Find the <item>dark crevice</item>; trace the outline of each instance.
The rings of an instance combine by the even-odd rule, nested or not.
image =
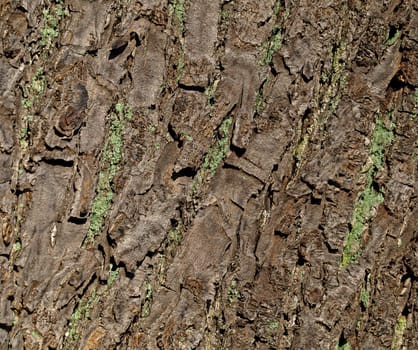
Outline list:
[[[117,265],[119,268],[124,270],[125,274],[125,276],[129,279],[133,279],[135,277],[135,273],[128,270],[125,263],[122,261],[117,264]]]
[[[231,143],[230,147],[231,151],[235,153],[239,158],[242,157],[245,153],[246,152],[246,148],[242,148],[235,145]]]
[[[408,86],[409,86],[408,82],[404,80],[403,76],[401,72],[398,72],[391,80],[389,84],[389,89],[391,89],[394,91],[398,91]]]
[[[103,248],[102,244],[98,244],[98,248],[97,248],[98,250],[101,254],[103,261],[106,261],[106,255],[104,247]]]
[[[133,82],[133,78],[130,70],[128,70],[127,73],[127,77],[131,83]]]
[[[111,60],[122,54],[128,45],[128,42],[121,44],[118,42],[113,46],[118,46],[116,47],[111,49],[109,55],[108,59]]]
[[[41,160],[47,164],[54,166],[73,167],[74,163],[74,160],[57,159],[55,158],[44,158]]]
[[[109,234],[106,235],[107,242],[110,247],[115,248],[117,245],[116,240],[111,238]]]
[[[19,196],[25,193],[27,193],[32,192],[32,188],[16,188],[12,193],[17,196]]]
[[[87,219],[87,217],[79,217],[71,216],[68,218],[68,222],[70,222],[78,225],[82,225],[86,223]]]
[[[9,331],[10,333],[13,327],[13,325],[11,325],[3,323],[0,322],[0,329],[2,329],[9,333]]]
[[[418,280],[418,276],[415,275],[414,271],[409,264],[405,264],[404,266],[405,266],[407,271],[406,272],[401,278],[401,282],[405,282],[409,277],[411,280],[412,281],[416,281]]]
[[[227,169],[231,169],[241,171],[241,170],[238,166],[225,162],[222,167],[222,168]]]
[[[16,10],[20,11],[24,13],[27,13],[28,12],[23,6],[19,5],[16,7]]]
[[[301,249],[299,249],[298,252],[298,259],[296,263],[299,266],[304,266],[307,262],[307,261],[303,255],[301,251]]]
[[[393,25],[389,25],[389,32],[387,37],[387,41],[389,41],[393,39],[397,34],[399,30],[397,26]]]
[[[85,52],[89,55],[93,57],[96,57],[98,52],[98,49],[90,49],[92,50],[88,50]]]
[[[169,123],[167,128],[168,132],[172,139],[178,143],[178,147],[181,148],[183,144],[183,141],[181,139],[179,134],[177,134],[173,127],[171,123]]]
[[[343,332],[342,332],[339,338],[338,343],[338,347],[342,347],[346,345],[348,342],[346,338],[344,336]]]
[[[171,175],[172,180],[175,180],[181,177],[188,177],[192,178],[196,175],[197,171],[193,168],[191,167],[187,167],[182,169],[177,172],[173,172],[172,177]]]
[[[81,283],[78,287],[74,288],[77,290],[80,290],[79,297],[82,298],[87,292],[90,286],[93,285],[93,284],[97,277],[96,272],[94,272],[91,277],[87,282],[87,280],[82,282]],[[78,304],[80,301],[80,300],[76,303]]]
[[[194,91],[198,92],[203,93],[205,92],[206,88],[201,86],[187,85],[180,83],[178,85],[179,89],[180,88],[187,91]]]
[[[277,236],[278,236],[282,238],[287,238],[290,234],[290,232],[284,232],[280,230],[274,230],[274,235]]]
[[[322,201],[322,199],[320,198],[316,198],[312,195],[311,194],[310,203],[316,205],[320,205]]]
[[[338,249],[334,248],[332,248],[330,244],[325,240],[324,243],[329,253],[333,254],[337,254],[339,252]]]
[[[336,181],[337,180],[332,179],[328,179],[327,184],[328,182],[328,185],[332,186],[339,189],[340,190],[344,191],[345,192],[349,192],[351,191],[347,189],[342,187],[341,184]]]
[[[274,78],[275,77],[278,75],[278,71],[275,69],[274,64],[271,64],[270,67],[270,71]]]
[[[410,309],[407,304],[406,306],[405,304],[405,306],[402,311],[402,315],[406,317],[411,313]]]
[[[141,42],[139,37],[137,33],[135,32],[131,32],[130,35],[130,40],[135,40],[135,46],[138,47],[141,45]]]
[[[117,264],[115,259],[114,256],[110,256],[110,259],[109,259],[111,266],[111,271],[117,271],[118,267],[119,268],[118,264]]]

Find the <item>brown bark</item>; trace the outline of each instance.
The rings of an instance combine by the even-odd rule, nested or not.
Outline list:
[[[256,1],[158,0],[130,1],[4,0],[0,1],[0,109],[0,231],[0,348],[12,349],[417,349],[417,256],[416,161],[418,98],[418,5],[412,0],[359,1],[267,0]]]

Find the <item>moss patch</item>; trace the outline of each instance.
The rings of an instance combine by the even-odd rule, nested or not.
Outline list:
[[[391,347],[391,350],[400,350],[402,346],[403,341],[403,337],[407,324],[407,320],[405,316],[401,315],[398,320],[395,326],[393,339]]]
[[[59,26],[62,19],[69,14],[68,10],[65,6],[63,1],[57,1],[56,5],[52,7],[48,7],[43,10],[43,21],[41,29],[41,37],[40,46],[49,49],[53,44],[54,39],[59,36]]]
[[[351,228],[348,234],[344,245],[342,259],[341,263],[342,267],[346,267],[350,264],[357,262],[362,252],[362,235],[367,222],[371,219],[372,213],[372,209],[384,201],[384,195],[381,191],[374,188],[374,176],[383,166],[384,155],[386,147],[394,140],[393,131],[393,127],[389,117],[390,126],[386,126],[384,122],[378,117],[376,120],[376,126],[374,131],[373,138],[369,153],[369,157],[372,163],[366,174],[366,185],[364,190],[360,195],[355,205],[352,220]]]
[[[203,183],[213,177],[217,169],[224,159],[228,151],[229,147],[230,131],[232,123],[232,117],[227,117],[221,124],[219,128],[219,137],[215,144],[211,147],[206,155],[193,183],[193,193],[196,194]]]
[[[66,338],[68,338],[70,342],[78,340],[79,336],[78,330],[80,323],[84,320],[88,319],[90,316],[90,311],[99,300],[99,296],[94,289],[92,293],[86,301],[80,300],[79,304],[73,313],[70,318],[69,326],[69,330],[65,333]]]
[[[94,199],[90,219],[90,226],[87,234],[86,241],[92,241],[99,234],[111,205],[114,192],[112,187],[114,179],[123,158],[123,133],[127,122],[131,120],[132,116],[132,112],[130,108],[120,102],[115,105],[114,110],[109,116],[109,130],[107,140],[101,156],[99,178],[96,190],[96,195]]]

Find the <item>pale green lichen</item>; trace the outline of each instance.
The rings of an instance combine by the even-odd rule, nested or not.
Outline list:
[[[395,326],[393,340],[391,346],[391,350],[399,350],[402,348],[403,340],[404,333],[407,326],[407,318],[403,315],[401,315],[397,321],[397,322]]]
[[[338,345],[337,343],[336,350],[351,350],[351,347],[349,343],[347,342],[341,345]]]
[[[59,1],[56,5],[52,7],[48,7],[43,10],[43,17],[42,26],[40,30],[41,36],[40,46],[44,47],[48,49],[52,47],[54,39],[58,37],[60,32],[59,29],[60,23],[63,18],[69,14],[68,10],[65,5],[63,1]]]
[[[14,253],[18,253],[21,249],[22,247],[20,241],[16,241],[13,245],[12,248],[12,252]]]
[[[367,223],[371,218],[372,214],[372,209],[378,206],[384,200],[384,196],[382,192],[377,190],[373,187],[373,179],[375,175],[383,166],[384,155],[386,147],[394,140],[393,125],[390,120],[390,126],[386,126],[379,116],[376,120],[376,125],[374,130],[372,143],[369,152],[369,156],[371,163],[366,175],[366,184],[365,188],[359,197],[355,205],[352,220],[351,228],[346,238],[343,251],[341,266],[345,268],[350,264],[357,262],[362,252],[362,235]]]
[[[119,268],[113,269],[114,268],[113,264],[110,264],[109,267],[109,276],[107,280],[107,285],[108,287],[112,286],[115,281],[117,278],[119,274]]]
[[[234,279],[233,279],[230,284],[230,285],[227,290],[227,299],[230,304],[234,303],[239,297],[240,295],[240,293],[238,289],[238,282]]]
[[[281,48],[282,42],[282,32],[281,28],[275,28],[272,33],[268,40],[262,43],[260,51],[260,56],[259,63],[263,66],[271,64],[274,55],[276,51],[277,51]]]
[[[153,295],[153,291],[151,283],[149,281],[147,282],[146,283],[146,291],[144,301],[142,307],[141,317],[144,318],[148,317],[150,314],[152,306]]]
[[[86,239],[88,241],[93,240],[99,234],[110,207],[114,192],[112,187],[113,181],[120,166],[123,156],[123,133],[127,122],[131,120],[132,116],[132,110],[121,102],[115,104],[114,112],[110,113],[109,118],[109,130],[107,140],[101,156],[99,177],[96,190],[96,195],[93,202],[90,218],[90,224]]]
[[[399,39],[401,32],[398,28],[394,27],[391,26],[388,31],[388,33],[385,41],[385,45],[390,46],[397,42],[398,38]]]
[[[169,16],[174,18],[175,22],[179,29],[180,33],[183,33],[184,29],[184,23],[186,15],[185,10],[185,0],[176,0],[172,3],[170,3],[168,7],[169,11]]]
[[[193,185],[193,194],[195,195],[198,191],[201,185],[206,181],[213,177],[215,173],[219,166],[225,158],[229,148],[230,129],[232,124],[232,117],[227,117],[221,124],[219,128],[219,138],[215,143],[208,151],[204,158],[201,166],[194,180]]]
[[[69,328],[65,335],[70,341],[75,341],[79,339],[79,335],[78,330],[79,326],[82,321],[87,319],[90,317],[90,313],[95,304],[99,301],[100,298],[95,289],[86,301],[80,300],[79,304],[70,317]]]

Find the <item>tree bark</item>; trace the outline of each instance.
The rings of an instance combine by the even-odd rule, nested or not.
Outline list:
[[[416,163],[418,96],[418,4],[413,0],[358,1],[276,0],[242,1],[173,0],[115,1],[64,0],[0,1],[0,9],[0,102],[0,231],[0,348],[10,349],[417,349],[417,248]]]

